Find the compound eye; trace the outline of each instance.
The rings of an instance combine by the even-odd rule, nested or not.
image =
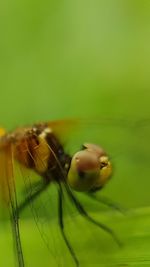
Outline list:
[[[107,183],[111,176],[112,172],[112,165],[108,157],[103,149],[99,146],[94,144],[87,143],[83,145],[83,150],[78,152],[73,156],[68,173],[67,179],[68,183],[74,190],[79,191],[96,191],[100,189]]]
[[[84,149],[89,150],[87,151],[92,152],[96,154],[98,158],[99,157],[106,155],[106,153],[103,149],[103,147],[102,149],[99,145],[88,143],[84,143],[83,148]]]
[[[95,190],[99,188],[102,188],[108,181],[111,177],[112,173],[112,165],[108,157],[109,156],[101,156],[99,160],[100,164],[100,170],[99,177],[96,182],[94,186],[94,188]]]
[[[100,167],[99,159],[96,154],[90,151],[90,152],[86,149],[81,151],[80,151],[75,154],[72,159],[67,179],[68,183],[74,190],[83,192],[86,191],[90,191],[97,182],[97,181],[99,177],[99,165]]]

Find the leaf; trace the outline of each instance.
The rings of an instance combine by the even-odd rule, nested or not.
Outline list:
[[[70,220],[66,218],[66,228],[69,233],[70,243],[74,245],[75,250],[80,262],[81,267],[103,266],[108,267],[114,266],[119,267],[132,266],[137,267],[145,266],[150,266],[150,253],[149,249],[150,239],[150,208],[142,208],[140,209],[132,210],[128,211],[126,217],[114,211],[96,213],[90,214],[96,219],[110,226],[115,232],[122,242],[122,247],[118,247],[107,233],[94,227],[90,224],[87,225],[83,219],[78,215],[73,216]],[[25,258],[28,263],[27,267],[38,266],[46,266],[44,267],[53,266],[75,266],[59,234],[57,224],[55,220],[48,222],[47,227],[51,227],[56,236],[55,244],[56,246],[56,256],[55,260],[46,248],[40,237],[36,228],[34,220],[23,220],[21,223],[23,247],[24,248]],[[10,264],[11,261],[9,257],[12,253],[9,246],[8,237],[10,238],[8,229],[5,228],[5,231],[1,231],[0,247],[6,253],[2,253],[0,260],[0,266],[7,266],[13,267]],[[79,231],[81,234],[81,229],[83,234],[79,236]],[[53,240],[50,245],[54,245]],[[2,225],[1,223],[0,228],[2,230]]]

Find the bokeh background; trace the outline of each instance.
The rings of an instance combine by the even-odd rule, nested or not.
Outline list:
[[[132,261],[137,266],[143,266],[144,259],[149,260],[148,251],[150,242],[149,217],[148,207],[150,203],[149,191],[150,185],[149,156],[150,146],[149,142],[150,130],[150,72],[150,1],[118,1],[95,1],[86,0],[68,1],[12,1],[8,0],[0,2],[0,101],[1,126],[10,130],[18,126],[44,121],[67,118],[86,118],[87,126],[83,127],[81,137],[78,132],[67,147],[68,152],[75,151],[77,146],[85,140],[100,143],[109,153],[114,164],[114,177],[102,193],[127,208],[134,208],[139,215],[123,217],[104,218],[109,225],[114,224],[115,232],[120,231],[120,238],[132,236],[130,241],[122,252],[111,248],[110,241],[103,233],[100,242],[101,247],[106,247],[105,251],[99,252],[100,247],[90,240],[90,233],[85,234],[84,240],[80,240],[80,233],[77,234],[72,226],[74,234],[79,237],[74,242],[79,251],[82,266],[93,266],[93,264],[111,266],[111,259],[114,266],[130,265]],[[54,262],[50,260],[49,255],[35,229],[35,220],[28,210],[22,223],[22,233],[28,266],[49,266],[51,261],[51,266],[74,266],[69,256],[63,260],[63,252],[60,253],[63,261],[59,261],[60,255],[56,255]],[[5,224],[1,228],[0,245],[4,251],[0,266],[13,266],[13,256],[11,240],[11,232]],[[94,212],[99,219],[103,219],[98,206],[79,196],[89,211]],[[60,243],[57,238],[55,253],[60,249]],[[57,201],[57,195],[54,194],[53,199]],[[51,227],[58,228],[52,222]],[[91,251],[90,261],[87,257]],[[52,220],[57,221],[56,215]],[[11,256],[7,257],[9,251]]]

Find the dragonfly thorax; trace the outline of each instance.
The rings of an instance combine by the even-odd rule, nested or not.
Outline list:
[[[42,127],[37,125],[37,126],[33,128],[26,132],[22,138],[18,138],[15,144],[14,149],[15,153],[15,157],[19,162],[25,166],[34,170],[43,177],[48,180],[53,180],[59,179],[59,180],[63,179],[67,171],[70,162],[70,158],[65,152],[57,137],[56,137],[51,128],[47,127]]]

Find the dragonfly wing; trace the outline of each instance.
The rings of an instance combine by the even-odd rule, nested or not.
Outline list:
[[[12,194],[13,188],[15,187],[13,173],[13,164],[12,160],[13,160],[12,152],[12,148],[11,144],[9,144],[4,146],[0,149],[0,186],[0,188],[1,192],[0,192],[3,203],[4,203],[8,206],[10,201],[10,197]]]
[[[18,217],[17,210],[18,206],[17,201],[16,186],[14,176],[13,152],[13,147],[11,143],[6,144],[8,145],[2,146],[4,147],[0,149],[0,160],[1,164],[0,171],[0,180],[1,196],[6,207],[9,209],[10,213],[11,223],[12,227],[12,231],[14,244],[14,248],[18,264],[19,267],[24,267],[24,259],[22,250],[22,246],[20,236],[19,222]]]

